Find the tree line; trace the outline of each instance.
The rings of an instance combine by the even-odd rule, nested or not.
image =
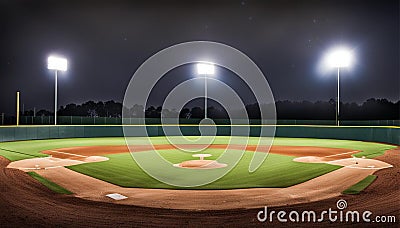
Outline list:
[[[111,100],[104,102],[87,101],[81,104],[76,104],[72,103],[59,108],[58,113],[59,116],[78,116],[101,117],[122,117],[122,109],[131,117],[143,117],[143,115],[148,118],[160,118],[162,113],[166,116],[178,116],[181,118],[204,118],[204,109],[201,107],[186,107],[179,111],[163,109],[159,107],[150,106],[145,109],[140,105],[135,105],[132,107],[123,107],[122,103]],[[360,104],[354,103],[340,103],[340,119],[345,120],[395,120],[400,119],[400,101],[392,102],[385,99],[379,99],[371,98]],[[335,119],[336,111],[336,102],[332,99],[328,101],[319,101],[315,102],[303,101],[279,101],[275,102],[277,117],[279,119],[326,120]],[[209,118],[218,119],[229,119],[227,111],[222,108],[216,107],[209,107],[207,111]],[[245,106],[246,111],[250,119],[260,119],[260,105],[256,104],[250,104]],[[35,116],[49,116],[54,114],[50,111],[41,109],[37,112]],[[23,115],[30,116],[34,115],[33,110],[23,112]],[[262,105],[261,109],[265,108],[268,109],[268,105]]]

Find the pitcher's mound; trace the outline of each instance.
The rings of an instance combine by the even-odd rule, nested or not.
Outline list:
[[[183,168],[198,169],[207,169],[222,168],[227,166],[227,164],[216,162],[218,161],[210,160],[189,160],[178,164],[174,164],[175,167]]]

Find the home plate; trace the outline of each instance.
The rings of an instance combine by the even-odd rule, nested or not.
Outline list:
[[[111,194],[107,194],[106,196],[112,199],[117,200],[121,200],[129,198],[125,196],[117,193],[113,193]]]

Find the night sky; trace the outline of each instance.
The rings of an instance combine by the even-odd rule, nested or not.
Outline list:
[[[399,0],[371,1],[298,1],[197,1],[148,1],[144,3],[132,1],[38,1],[0,0],[0,111],[10,115],[14,113],[16,91],[21,91],[21,101],[26,109],[53,109],[54,100],[54,72],[47,69],[47,57],[51,54],[59,54],[69,59],[69,71],[59,74],[59,105],[84,102],[90,100],[101,101],[111,100],[122,101],[125,90],[133,73],[148,57],[169,46],[188,41],[204,40],[224,43],[240,50],[249,56],[261,69],[269,82],[276,100],[328,100],[336,97],[336,85],[335,70],[322,74],[317,66],[326,51],[335,46],[342,45],[353,49],[356,55],[356,64],[350,69],[341,71],[341,100],[348,102],[361,102],[372,97],[398,101],[400,92]],[[175,85],[193,76],[193,65],[187,65],[171,71],[159,82],[157,91],[152,94],[151,102],[156,106]],[[220,68],[218,77],[235,89],[247,103],[253,102],[251,94],[237,76],[226,70]]]

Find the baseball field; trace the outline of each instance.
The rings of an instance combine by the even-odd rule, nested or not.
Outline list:
[[[276,206],[309,202],[338,196],[344,191],[380,169],[392,167],[391,164],[374,159],[388,150],[396,148],[396,146],[378,143],[344,140],[301,138],[275,138],[266,160],[256,172],[250,173],[248,169],[253,153],[268,153],[255,147],[258,137],[250,137],[244,153],[239,162],[227,175],[209,184],[196,187],[177,187],[163,183],[146,174],[134,160],[123,137],[106,137],[104,138],[79,138],[36,140],[0,143],[0,155],[12,162],[6,167],[19,169],[26,172],[34,172],[43,179],[53,183],[77,197],[99,201],[161,208],[211,210],[243,208],[255,208],[266,204]],[[145,138],[137,137],[133,139],[136,152],[144,156],[151,150],[155,150],[172,165],[192,160],[192,153],[184,152],[169,144],[165,137],[151,137],[152,147],[144,144]],[[217,136],[211,145],[201,152],[212,155],[207,160],[216,159],[224,152],[230,139],[226,136]],[[109,199],[106,194],[117,193],[129,198],[119,201]],[[197,144],[182,144],[183,147],[194,148],[201,146]],[[228,151],[232,153],[240,153],[239,149]],[[214,169],[205,169],[201,172],[212,172]],[[209,197],[209,193],[223,198]],[[250,199],[257,196],[260,200],[255,201]],[[165,174],[169,179],[177,177]],[[183,189],[191,191],[178,191]]]
[[[2,183],[1,199],[2,204],[0,216],[2,220],[16,225],[30,223],[43,226],[58,224],[67,226],[72,225],[82,226],[87,223],[99,226],[108,226],[112,225],[131,226],[150,225],[154,226],[211,225],[221,222],[232,225],[249,224],[260,225],[255,218],[258,211],[265,206],[277,209],[282,208],[301,210],[306,209],[322,210],[331,207],[340,199],[345,199],[352,203],[352,208],[361,209],[373,209],[378,212],[388,214],[398,214],[398,193],[397,182],[399,170],[398,146],[383,143],[351,140],[305,138],[275,137],[271,147],[257,146],[260,137],[247,137],[247,145],[232,145],[231,141],[240,142],[243,137],[233,136],[216,136],[208,146],[200,142],[187,144],[187,139],[194,139],[200,136],[186,136],[185,140],[181,136],[130,137],[81,137],[46,139],[48,132],[44,134],[43,139],[37,140],[16,140],[11,138],[6,142],[0,143],[0,179]],[[227,174],[208,184],[190,187],[184,187],[167,184],[169,180],[176,180],[183,177],[161,169],[165,181],[161,181],[153,177],[134,159],[138,157],[145,158],[156,152],[164,159],[171,168],[181,170],[196,170],[205,175],[212,174],[217,170],[228,170]],[[249,166],[255,153],[268,153],[262,165],[254,172],[249,172]],[[52,127],[31,128],[26,127],[15,133],[29,138],[29,131],[36,132],[35,138],[47,130],[52,131]],[[237,163],[222,165],[221,155],[227,154],[240,157]],[[85,130],[86,134],[90,134],[90,127]],[[102,127],[109,132],[112,127]],[[208,156],[199,159],[199,154]],[[172,137],[175,144],[169,143]],[[5,208],[14,208],[11,212]],[[113,195],[123,198],[109,197]],[[194,173],[188,172],[189,177]]]

